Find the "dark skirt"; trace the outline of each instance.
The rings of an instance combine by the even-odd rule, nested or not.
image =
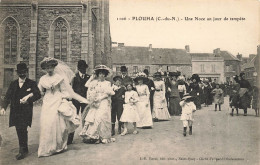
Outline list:
[[[247,93],[246,93],[241,97],[239,99],[239,108],[241,109],[245,109],[250,108],[251,100],[251,98],[249,94]]]
[[[170,115],[174,116],[173,115],[177,116],[181,114],[181,108],[179,102],[180,104],[180,98],[178,97],[170,97],[169,100],[169,111]]]
[[[200,96],[194,96],[193,100],[194,98],[194,103],[196,106],[197,111],[199,109],[201,109]]]

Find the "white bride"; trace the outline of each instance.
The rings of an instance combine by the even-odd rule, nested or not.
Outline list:
[[[38,152],[38,157],[47,156],[60,152],[67,149],[67,142],[69,133],[74,131],[80,124],[79,118],[76,113],[76,109],[70,100],[73,98],[83,103],[88,103],[87,99],[84,98],[74,92],[70,84],[75,74],[65,63],[56,59],[48,57],[50,58],[45,58],[41,63],[41,68],[47,72],[44,76],[41,77],[38,86],[40,90],[44,95],[40,120],[40,136]]]

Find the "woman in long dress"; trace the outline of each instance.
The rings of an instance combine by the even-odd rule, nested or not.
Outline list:
[[[240,85],[239,94],[239,109],[243,109],[244,111],[244,116],[247,116],[247,108],[250,108],[251,100],[252,87],[251,86],[249,82],[245,78],[245,73],[240,73],[240,76],[235,78],[235,81]]]
[[[140,120],[137,123],[137,127],[142,128],[152,128],[153,124],[151,112],[150,107],[150,93],[147,85],[143,84],[144,76],[145,75],[144,73],[140,73],[135,79],[135,81],[139,84],[135,86],[139,97],[139,100],[137,104],[138,112]]]
[[[40,120],[40,133],[38,153],[38,157],[47,156],[60,152],[67,149],[68,134],[72,132],[80,125],[80,121],[76,113],[76,109],[70,100],[72,98],[84,103],[88,103],[86,99],[75,93],[70,85],[72,79],[74,74],[67,65],[53,58],[45,58],[41,63],[41,68],[48,73],[41,77],[38,86],[40,90],[44,95]]]
[[[87,98],[90,103],[89,106],[88,113],[84,120],[85,120],[85,123],[80,135],[83,139],[84,142],[89,143],[101,143],[99,142],[106,143],[113,142],[115,139],[111,137],[111,96],[115,94],[113,90],[110,82],[105,80],[110,71],[110,69],[104,65],[100,65],[95,68],[95,74],[93,74],[87,82],[85,86],[88,87]],[[97,77],[97,79],[94,78]]]
[[[170,119],[170,115],[167,106],[167,104],[165,96],[165,86],[164,81],[161,80],[161,74],[160,72],[156,72],[154,75],[154,79],[155,91],[153,99],[153,111],[152,115],[155,120],[155,121],[160,120],[166,120]]]
[[[181,100],[180,101],[180,97],[178,89],[178,86],[177,77],[180,75],[176,72],[171,72],[169,73],[170,79],[168,81],[169,85],[168,90],[170,96],[169,97],[169,111],[170,115],[174,116],[172,115],[179,116],[181,113],[181,109],[180,104],[179,104]]]

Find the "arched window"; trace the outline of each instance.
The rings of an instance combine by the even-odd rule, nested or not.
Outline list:
[[[68,32],[68,28],[67,28],[65,20],[61,18],[58,18],[57,22],[56,20],[56,25],[54,31],[54,58],[59,59],[63,61],[67,62],[67,44]]]
[[[17,58],[17,54],[18,46],[17,42],[18,38],[18,31],[16,26],[16,22],[12,19],[10,17],[7,21],[7,23],[4,32],[4,64],[16,64]]]

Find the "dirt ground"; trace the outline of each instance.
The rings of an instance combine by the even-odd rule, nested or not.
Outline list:
[[[108,144],[84,144],[78,134],[81,128],[78,128],[75,134],[74,143],[68,146],[67,151],[49,157],[37,158],[37,152],[39,140],[39,128],[40,106],[34,107],[34,115],[32,127],[29,130],[29,154],[25,159],[18,161],[14,157],[18,152],[18,139],[14,127],[8,128],[9,116],[9,109],[6,116],[0,116],[0,132],[2,139],[0,150],[0,165],[25,164],[39,164],[48,165],[53,164],[64,165],[75,164],[77,165],[86,164],[90,165],[95,164],[115,165],[116,164],[129,165],[138,164],[196,164],[200,165],[207,164],[231,165],[244,164],[256,165],[260,164],[259,147],[260,133],[259,129],[260,123],[260,118],[255,116],[254,110],[248,109],[248,116],[244,117],[241,109],[240,116],[229,116],[228,98],[225,98],[225,103],[222,107],[223,110],[215,112],[213,105],[201,109],[195,112],[195,119],[193,127],[193,135],[188,135],[184,138],[182,134],[183,128],[179,116],[172,117],[170,121],[155,122],[153,129],[139,129],[139,134],[135,135],[131,134],[125,136],[115,135],[116,142]]]

